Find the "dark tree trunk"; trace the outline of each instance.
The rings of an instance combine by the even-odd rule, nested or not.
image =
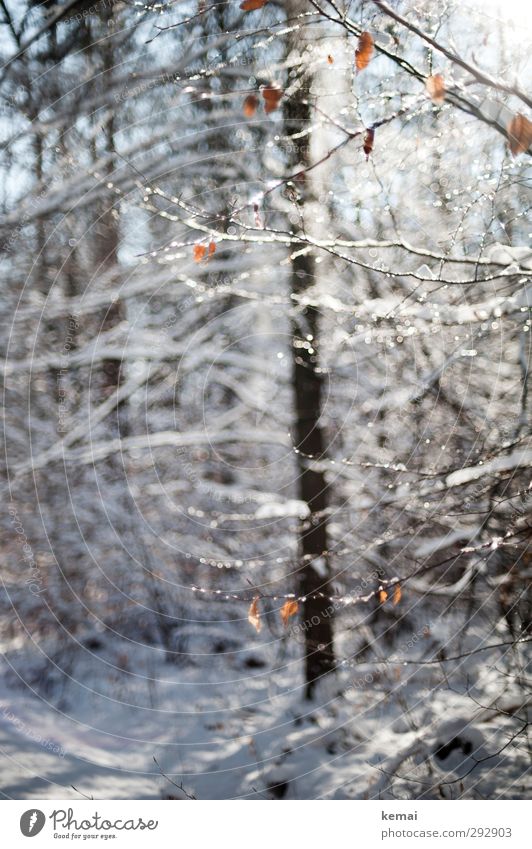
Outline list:
[[[300,551],[301,563],[299,571],[300,593],[307,599],[303,602],[302,621],[305,644],[306,697],[310,699],[320,678],[334,668],[332,607],[327,597],[330,593],[330,571],[328,555],[327,522],[328,489],[323,472],[312,469],[313,461],[308,459],[309,455],[317,460],[323,457],[325,450],[325,438],[320,422],[322,398],[322,374],[317,370],[319,353],[319,314],[316,308],[307,306],[293,323],[292,340],[294,409],[298,470],[299,498],[308,505],[311,515],[300,534]],[[300,134],[310,125],[310,109],[307,101],[308,89],[307,83],[296,97],[289,100],[284,108],[287,134],[297,139],[293,164],[304,169],[309,164],[308,137]],[[294,257],[292,264],[292,293],[301,294],[315,283],[316,266],[313,254],[306,253]],[[306,188],[304,178],[295,181],[294,202],[298,204],[303,219]],[[321,561],[317,570],[314,563],[319,557]]]
[[[99,265],[99,270],[104,273],[118,268],[118,253],[120,237],[119,228],[119,210],[112,202],[112,194],[97,211],[98,218],[95,230],[97,240],[95,255]],[[123,364],[117,359],[106,359],[102,361],[101,386],[101,395],[104,400],[118,391],[125,378]],[[105,168],[106,176],[112,181],[115,164],[115,116],[112,112],[108,118],[102,132],[105,142],[105,153],[112,155]],[[112,39],[108,39],[96,48],[102,51],[103,85],[111,87],[113,74],[117,59]],[[113,436],[122,437],[129,435],[129,424],[127,414],[128,406],[126,400],[117,403],[116,414],[109,418],[109,424],[112,429]],[[124,302],[117,300],[106,309],[101,322],[101,331],[106,332],[122,322],[126,315]],[[110,33],[115,33],[111,10],[106,13],[107,26]]]

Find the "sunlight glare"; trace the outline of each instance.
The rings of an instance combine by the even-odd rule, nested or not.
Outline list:
[[[507,30],[517,36],[528,38],[532,37],[532,0],[472,0],[470,8],[474,7],[488,18],[492,18],[503,23],[507,23]]]

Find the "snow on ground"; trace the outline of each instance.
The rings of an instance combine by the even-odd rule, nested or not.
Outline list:
[[[0,783],[3,798],[45,799],[108,798],[183,798],[183,794],[161,775],[154,756],[163,772],[199,799],[255,798],[274,799],[409,797],[454,798],[463,793],[473,798],[498,795],[517,798],[526,794],[526,755],[514,743],[492,758],[518,726],[512,720],[476,706],[469,697],[441,686],[430,667],[392,667],[381,673],[370,663],[345,668],[323,685],[316,705],[302,700],[301,661],[288,655],[276,670],[265,663],[268,645],[223,652],[180,665],[167,663],[161,650],[116,640],[93,651],[80,646],[62,667],[70,669],[70,678],[62,676],[52,696],[45,697],[13,674],[25,669],[27,682],[38,658],[19,653],[5,656],[0,683]],[[490,690],[494,685],[485,666],[483,706],[503,695]],[[519,693],[507,691],[505,704],[509,714],[519,702]],[[411,780],[399,780],[391,790],[389,772],[395,771]]]

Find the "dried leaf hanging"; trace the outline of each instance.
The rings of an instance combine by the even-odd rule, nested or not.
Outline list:
[[[207,249],[205,245],[199,244],[195,244],[193,247],[193,257],[194,261],[198,263],[202,261],[206,255]]]
[[[248,620],[250,624],[254,627],[257,632],[261,631],[262,624],[260,620],[260,613],[258,607],[259,596],[255,596],[250,606],[248,613]]]
[[[402,596],[402,593],[401,588],[399,583],[394,584],[393,599],[393,605],[395,606],[399,604],[401,600]]]
[[[193,258],[195,262],[199,263],[203,261],[203,260],[208,261],[214,254],[216,250],[216,243],[211,240],[208,245],[198,243],[193,246]]]
[[[265,103],[265,112],[268,114],[276,110],[283,95],[283,91],[278,86],[272,85],[262,87],[262,93]]]
[[[387,592],[383,589],[381,588],[378,593],[378,597],[379,603],[383,604],[387,601],[388,596]]]
[[[373,128],[369,128],[366,132],[364,139],[363,146],[363,150],[366,156],[366,160],[368,160],[373,148],[375,132]]]
[[[334,64],[334,60],[333,56],[329,54],[327,57],[327,61],[330,65]]]
[[[437,105],[440,105],[444,103],[446,94],[446,90],[444,80],[442,74],[437,74],[430,76],[426,79],[426,90],[433,103]]]
[[[283,624],[286,628],[290,618],[298,612],[299,606],[297,601],[293,600],[287,600],[281,609],[280,613]]]
[[[362,32],[358,40],[358,45],[355,54],[355,62],[357,71],[362,71],[367,67],[372,57],[374,50],[374,42],[373,38],[369,32]]]
[[[259,105],[259,101],[257,97],[253,94],[249,94],[244,100],[243,109],[243,113],[246,118],[252,118],[255,114]]]
[[[260,9],[264,7],[270,0],[244,0],[240,5],[240,9],[244,11],[251,11]]]
[[[526,118],[522,113],[517,113],[509,123],[507,128],[509,149],[514,156],[527,151],[532,143],[532,122]]]

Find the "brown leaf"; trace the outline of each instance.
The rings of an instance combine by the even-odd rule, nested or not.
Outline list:
[[[259,596],[255,596],[250,606],[248,613],[248,620],[250,624],[254,627],[257,632],[261,631],[262,624],[260,620],[260,614],[258,606]]]
[[[369,128],[366,132],[364,139],[363,146],[363,150],[366,156],[367,161],[373,149],[375,132],[373,128]]]
[[[519,153],[526,152],[532,143],[532,122],[526,118],[523,114],[517,113],[509,123],[507,128],[509,149],[514,156],[518,155]]]
[[[330,65],[334,64],[334,60],[333,56],[329,54],[327,57],[327,61]]]
[[[294,600],[287,600],[281,609],[280,613],[283,624],[286,627],[291,616],[295,615],[298,611],[299,607],[298,602]]]
[[[194,261],[198,263],[202,261],[206,255],[207,249],[205,245],[199,244],[195,244],[193,247],[193,257]]]
[[[240,9],[244,11],[250,11],[257,10],[265,6],[269,0],[244,0],[240,5]]]
[[[253,118],[257,110],[259,103],[258,98],[254,94],[250,94],[244,99],[243,109],[243,113],[246,118]]]
[[[358,45],[355,54],[355,62],[357,71],[362,71],[367,67],[372,57],[374,50],[374,42],[373,38],[369,32],[362,32],[358,40]]]
[[[399,604],[401,600],[402,596],[402,593],[401,588],[399,583],[394,584],[393,599],[393,605],[395,606]]]
[[[268,114],[276,110],[283,95],[283,91],[278,87],[274,85],[262,87],[262,93],[265,103],[265,112]]]
[[[388,596],[387,592],[383,589],[381,588],[378,593],[378,597],[379,603],[383,604],[387,601]]]
[[[434,104],[439,105],[444,103],[446,95],[446,90],[444,80],[442,74],[435,74],[435,75],[427,77],[426,82],[426,91]]]
[[[208,245],[198,243],[193,246],[193,258],[195,262],[199,263],[203,261],[203,260],[207,261],[215,253],[216,249],[216,243],[211,240]]]

